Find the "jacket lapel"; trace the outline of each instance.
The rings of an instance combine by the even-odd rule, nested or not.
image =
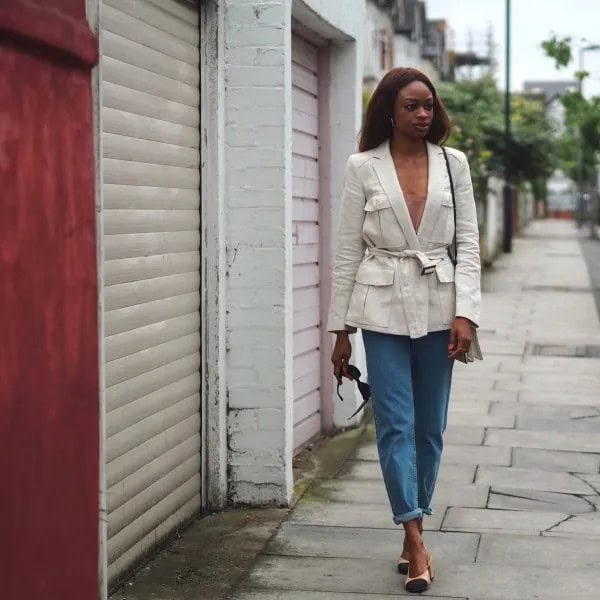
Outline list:
[[[443,197],[446,189],[446,182],[445,163],[442,152],[439,146],[427,142],[428,162],[428,183],[427,198],[421,222],[418,233],[418,239],[421,244],[426,245],[431,238],[438,216]]]
[[[406,240],[410,249],[417,250],[421,250],[420,244],[413,226],[397,175],[390,151],[388,140],[379,146],[374,154],[375,159],[373,165],[380,182],[390,202],[392,208],[403,232]]]

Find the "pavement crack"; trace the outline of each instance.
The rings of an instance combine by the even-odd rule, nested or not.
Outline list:
[[[574,472],[570,472],[570,475],[577,479],[589,487],[596,495],[600,495],[600,490],[598,489],[583,477],[583,475],[578,474]]]
[[[570,515],[568,516],[557,523],[542,531],[542,533],[548,533],[555,529],[564,523],[574,518],[577,515]]]
[[[474,561],[472,562],[476,563],[478,559],[482,539],[482,535],[483,534],[479,533],[478,536],[477,544],[475,552]]]
[[[512,494],[505,492],[497,491],[492,489],[491,494],[497,495],[505,497],[520,499],[542,503],[545,503],[550,505],[555,503],[550,501],[517,494]]]
[[[596,504],[595,504],[585,496],[577,494],[576,497],[579,498],[585,502],[591,507],[591,511],[589,512],[597,512],[598,508]]]
[[[596,414],[577,416],[579,417],[570,417],[570,420],[581,420],[592,419],[596,419],[600,416],[600,412],[597,408],[593,407],[590,407],[590,409],[595,411],[597,413]]]

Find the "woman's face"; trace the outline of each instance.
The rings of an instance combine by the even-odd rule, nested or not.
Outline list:
[[[400,90],[396,98],[393,109],[394,131],[411,138],[420,139],[425,138],[430,128],[433,116],[433,96],[429,88],[422,81],[413,81]]]

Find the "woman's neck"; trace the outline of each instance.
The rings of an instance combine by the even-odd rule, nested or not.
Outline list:
[[[406,136],[397,135],[393,135],[390,145],[392,155],[408,157],[414,157],[422,155],[426,149],[426,144],[425,140],[421,139],[410,138]]]

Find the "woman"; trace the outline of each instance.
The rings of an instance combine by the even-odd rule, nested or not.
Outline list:
[[[372,394],[379,459],[395,523],[405,526],[404,546],[398,565],[400,571],[407,574],[406,589],[412,592],[424,591],[432,581],[432,557],[423,543],[423,516],[432,514],[431,504],[442,451],[442,435],[446,425],[453,361],[470,347],[472,326],[478,326],[480,307],[480,269],[477,218],[468,163],[463,153],[447,147],[448,166],[441,146],[450,133],[450,120],[429,78],[415,69],[399,68],[391,70],[379,84],[368,106],[358,154],[351,155],[347,165],[333,277],[328,329],[337,334],[332,360],[335,376],[346,375],[352,351],[349,335],[361,327]],[[455,194],[456,224],[456,258],[451,256],[455,231],[452,186]]]

